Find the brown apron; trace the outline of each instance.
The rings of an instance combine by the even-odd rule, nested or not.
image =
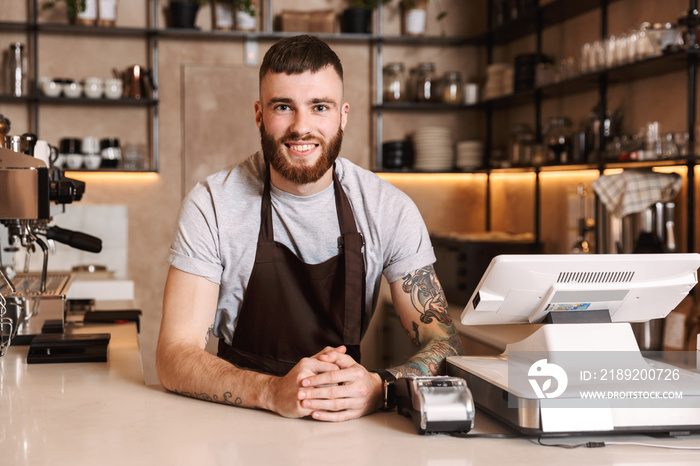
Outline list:
[[[365,272],[362,251],[364,239],[357,229],[350,204],[337,178],[333,166],[333,181],[336,205],[341,234],[338,240],[339,254],[319,264],[307,264],[297,257],[287,246],[274,241],[271,206],[269,169],[262,198],[261,223],[255,261],[239,314],[231,346],[220,340],[217,355],[239,367],[280,376],[286,374],[301,359],[315,354],[327,346],[347,345],[348,354],[360,363],[360,340],[370,320],[365,314]]]

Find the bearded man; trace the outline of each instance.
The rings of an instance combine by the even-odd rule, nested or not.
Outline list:
[[[265,55],[259,72],[259,99],[255,104],[255,119],[261,133],[261,151],[237,165],[210,176],[194,188],[183,202],[171,251],[157,352],[158,375],[163,386],[170,391],[210,401],[273,411],[285,417],[308,417],[324,421],[344,421],[394,406],[390,388],[397,377],[435,375],[445,370],[445,357],[462,353],[461,344],[448,314],[445,297],[432,265],[435,260],[427,229],[415,205],[403,192],[339,155],[350,106],[343,99],[343,71],[340,60],[327,44],[315,37],[306,35],[280,39]],[[360,344],[376,307],[382,274],[389,282],[393,304],[407,335],[420,349],[402,366],[369,372],[361,363]],[[211,333],[220,339],[217,356],[204,350]]]

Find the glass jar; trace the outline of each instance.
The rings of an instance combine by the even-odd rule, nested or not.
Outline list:
[[[389,63],[383,69],[383,100],[386,102],[401,102],[407,100],[406,95],[406,85],[404,67],[403,63]]]
[[[451,72],[446,72],[443,77],[442,84],[442,99],[444,103],[457,104],[462,103],[464,99],[463,90],[463,84],[462,77],[460,72],[453,71]]]
[[[532,146],[534,142],[534,132],[530,126],[526,124],[515,124],[511,126],[510,137],[510,158],[511,166],[517,167],[530,165],[532,161]]]
[[[416,92],[415,95],[416,99],[415,100],[419,102],[433,102],[437,101],[434,72],[435,74],[435,67],[434,63],[427,62],[419,64],[416,70],[415,88]]]
[[[563,116],[556,116],[548,119],[544,131],[544,143],[546,147],[546,163],[551,164],[564,164],[572,162],[573,124],[570,118]]]

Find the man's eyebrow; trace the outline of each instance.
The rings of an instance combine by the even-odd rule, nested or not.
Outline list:
[[[310,100],[308,104],[327,104],[336,105],[336,101],[333,99],[329,97],[323,97],[321,98],[315,98]]]
[[[267,104],[269,105],[279,103],[292,103],[292,99],[288,98],[280,97],[276,98],[271,98],[268,102]]]
[[[337,102],[333,98],[327,97],[321,97],[317,98],[313,98],[306,102],[310,105],[327,104],[331,106],[336,106]],[[280,103],[289,104],[293,104],[293,99],[285,97],[273,97],[268,101],[266,105],[269,106],[274,105]]]

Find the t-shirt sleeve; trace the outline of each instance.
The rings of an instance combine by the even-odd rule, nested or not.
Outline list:
[[[436,259],[430,239],[428,230],[418,209],[411,199],[397,188],[383,215],[383,227],[386,231],[385,238],[387,238],[386,245],[385,264],[383,273],[389,284],[404,277],[411,272],[434,263]]]
[[[223,267],[219,252],[219,235],[213,199],[205,184],[199,184],[190,192],[181,205],[176,229],[170,251],[169,261],[172,266],[185,272],[203,277],[217,284],[221,284],[221,278]]]

